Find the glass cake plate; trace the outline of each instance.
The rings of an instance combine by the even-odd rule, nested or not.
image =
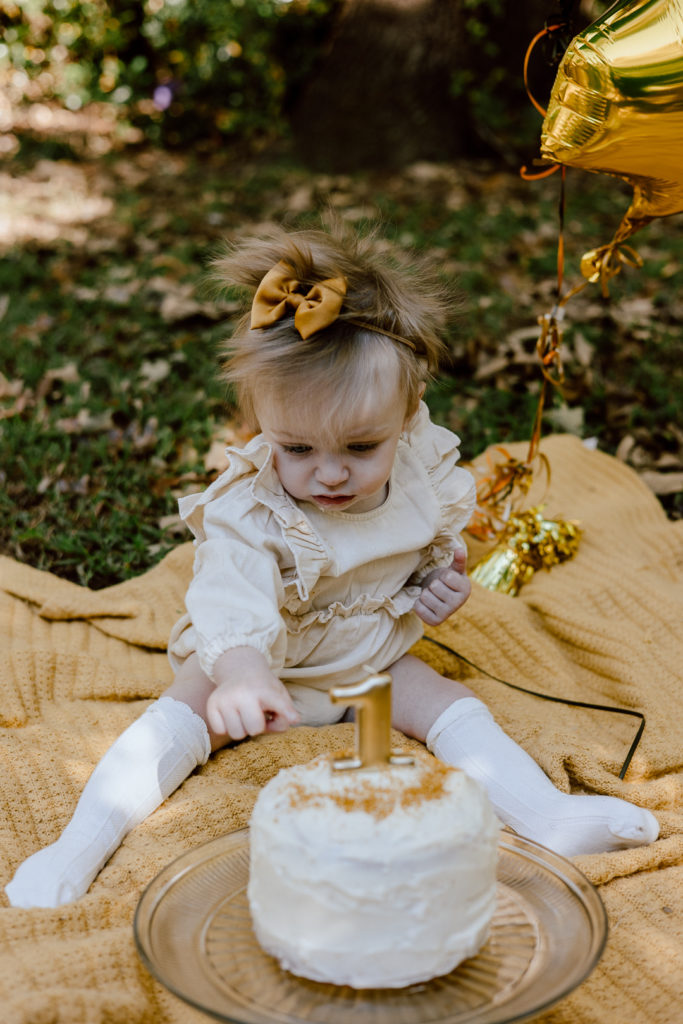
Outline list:
[[[568,860],[529,840],[503,831],[499,848],[497,904],[489,939],[481,950],[446,976],[400,989],[356,989],[307,981],[281,969],[277,961],[262,950],[253,933],[246,889],[249,870],[249,829],[244,829],[215,839],[186,853],[162,870],[143,893],[135,914],[134,929],[138,950],[149,971],[176,996],[217,1020],[234,1024],[497,1024],[524,1019],[561,1000],[586,978],[601,957],[607,935],[606,911],[596,889]]]

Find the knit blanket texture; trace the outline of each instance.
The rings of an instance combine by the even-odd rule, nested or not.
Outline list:
[[[515,598],[474,585],[470,601],[444,625],[427,632],[494,676],[550,695],[643,711],[647,719],[643,738],[623,781],[618,773],[638,725],[637,718],[551,703],[509,688],[422,639],[415,651],[442,672],[465,682],[490,708],[501,726],[534,757],[560,790],[617,795],[653,811],[662,826],[659,840],[643,848],[574,858],[576,864],[598,888],[609,915],[609,937],[602,959],[586,981],[565,999],[534,1017],[536,1024],[672,1024],[679,1020],[683,966],[683,854],[681,684],[683,677],[683,521],[669,522],[656,499],[631,469],[569,436],[555,435],[542,442],[552,470],[544,514],[579,520],[584,533],[576,557],[549,570],[539,570]],[[172,682],[165,647],[171,626],[182,613],[194,555],[187,542],[142,576],[96,592],[7,558],[0,558],[0,635],[4,652],[0,669],[0,887],[4,887],[23,858],[55,839],[68,821],[90,772],[112,742]],[[81,901],[53,910],[12,908],[0,893],[0,1017],[5,1024],[197,1024],[208,1019],[167,991],[144,968],[134,944],[133,915],[144,888],[165,865],[189,849],[247,824],[260,787],[280,769],[353,744],[353,726],[302,727],[245,741],[217,753],[123,842]],[[472,565],[485,549],[475,541],[469,554]],[[523,458],[526,445],[509,445],[511,453]]]

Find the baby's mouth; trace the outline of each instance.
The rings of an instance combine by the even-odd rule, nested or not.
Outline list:
[[[326,506],[333,507],[347,504],[353,500],[354,495],[314,495],[313,498],[316,503],[322,506]]]

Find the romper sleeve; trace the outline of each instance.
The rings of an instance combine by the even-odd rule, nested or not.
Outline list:
[[[410,445],[422,462],[439,506],[440,517],[433,541],[424,553],[422,561],[412,579],[417,582],[434,569],[449,565],[456,549],[465,549],[461,534],[470,520],[476,504],[475,479],[469,471],[458,465],[460,457],[460,439],[452,432],[431,422],[427,406],[421,401],[416,423],[411,432]]]
[[[195,632],[198,657],[203,670],[212,680],[215,662],[225,651],[238,646],[252,646],[264,655],[274,673],[278,675],[284,664],[286,649],[286,629],[280,613],[284,591],[280,567],[277,527],[271,523],[269,510],[258,504],[250,493],[249,480],[230,481],[220,478],[203,494],[181,499],[179,512],[195,536],[194,574],[186,595],[186,606]]]

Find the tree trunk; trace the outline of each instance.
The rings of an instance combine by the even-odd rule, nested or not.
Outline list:
[[[447,160],[460,156],[500,155],[494,133],[472,100],[478,82],[488,83],[498,74],[500,94],[489,99],[511,113],[531,106],[524,90],[522,71],[526,46],[552,13],[553,0],[520,0],[514,4],[483,0],[475,6],[462,0],[343,0],[331,33],[312,72],[290,104],[290,122],[296,146],[302,158],[314,169],[343,172],[364,168],[395,168],[420,160]],[[470,23],[475,9],[484,34],[473,33]],[[469,86],[459,91],[453,87],[464,70]],[[542,87],[550,89],[555,69]]]

